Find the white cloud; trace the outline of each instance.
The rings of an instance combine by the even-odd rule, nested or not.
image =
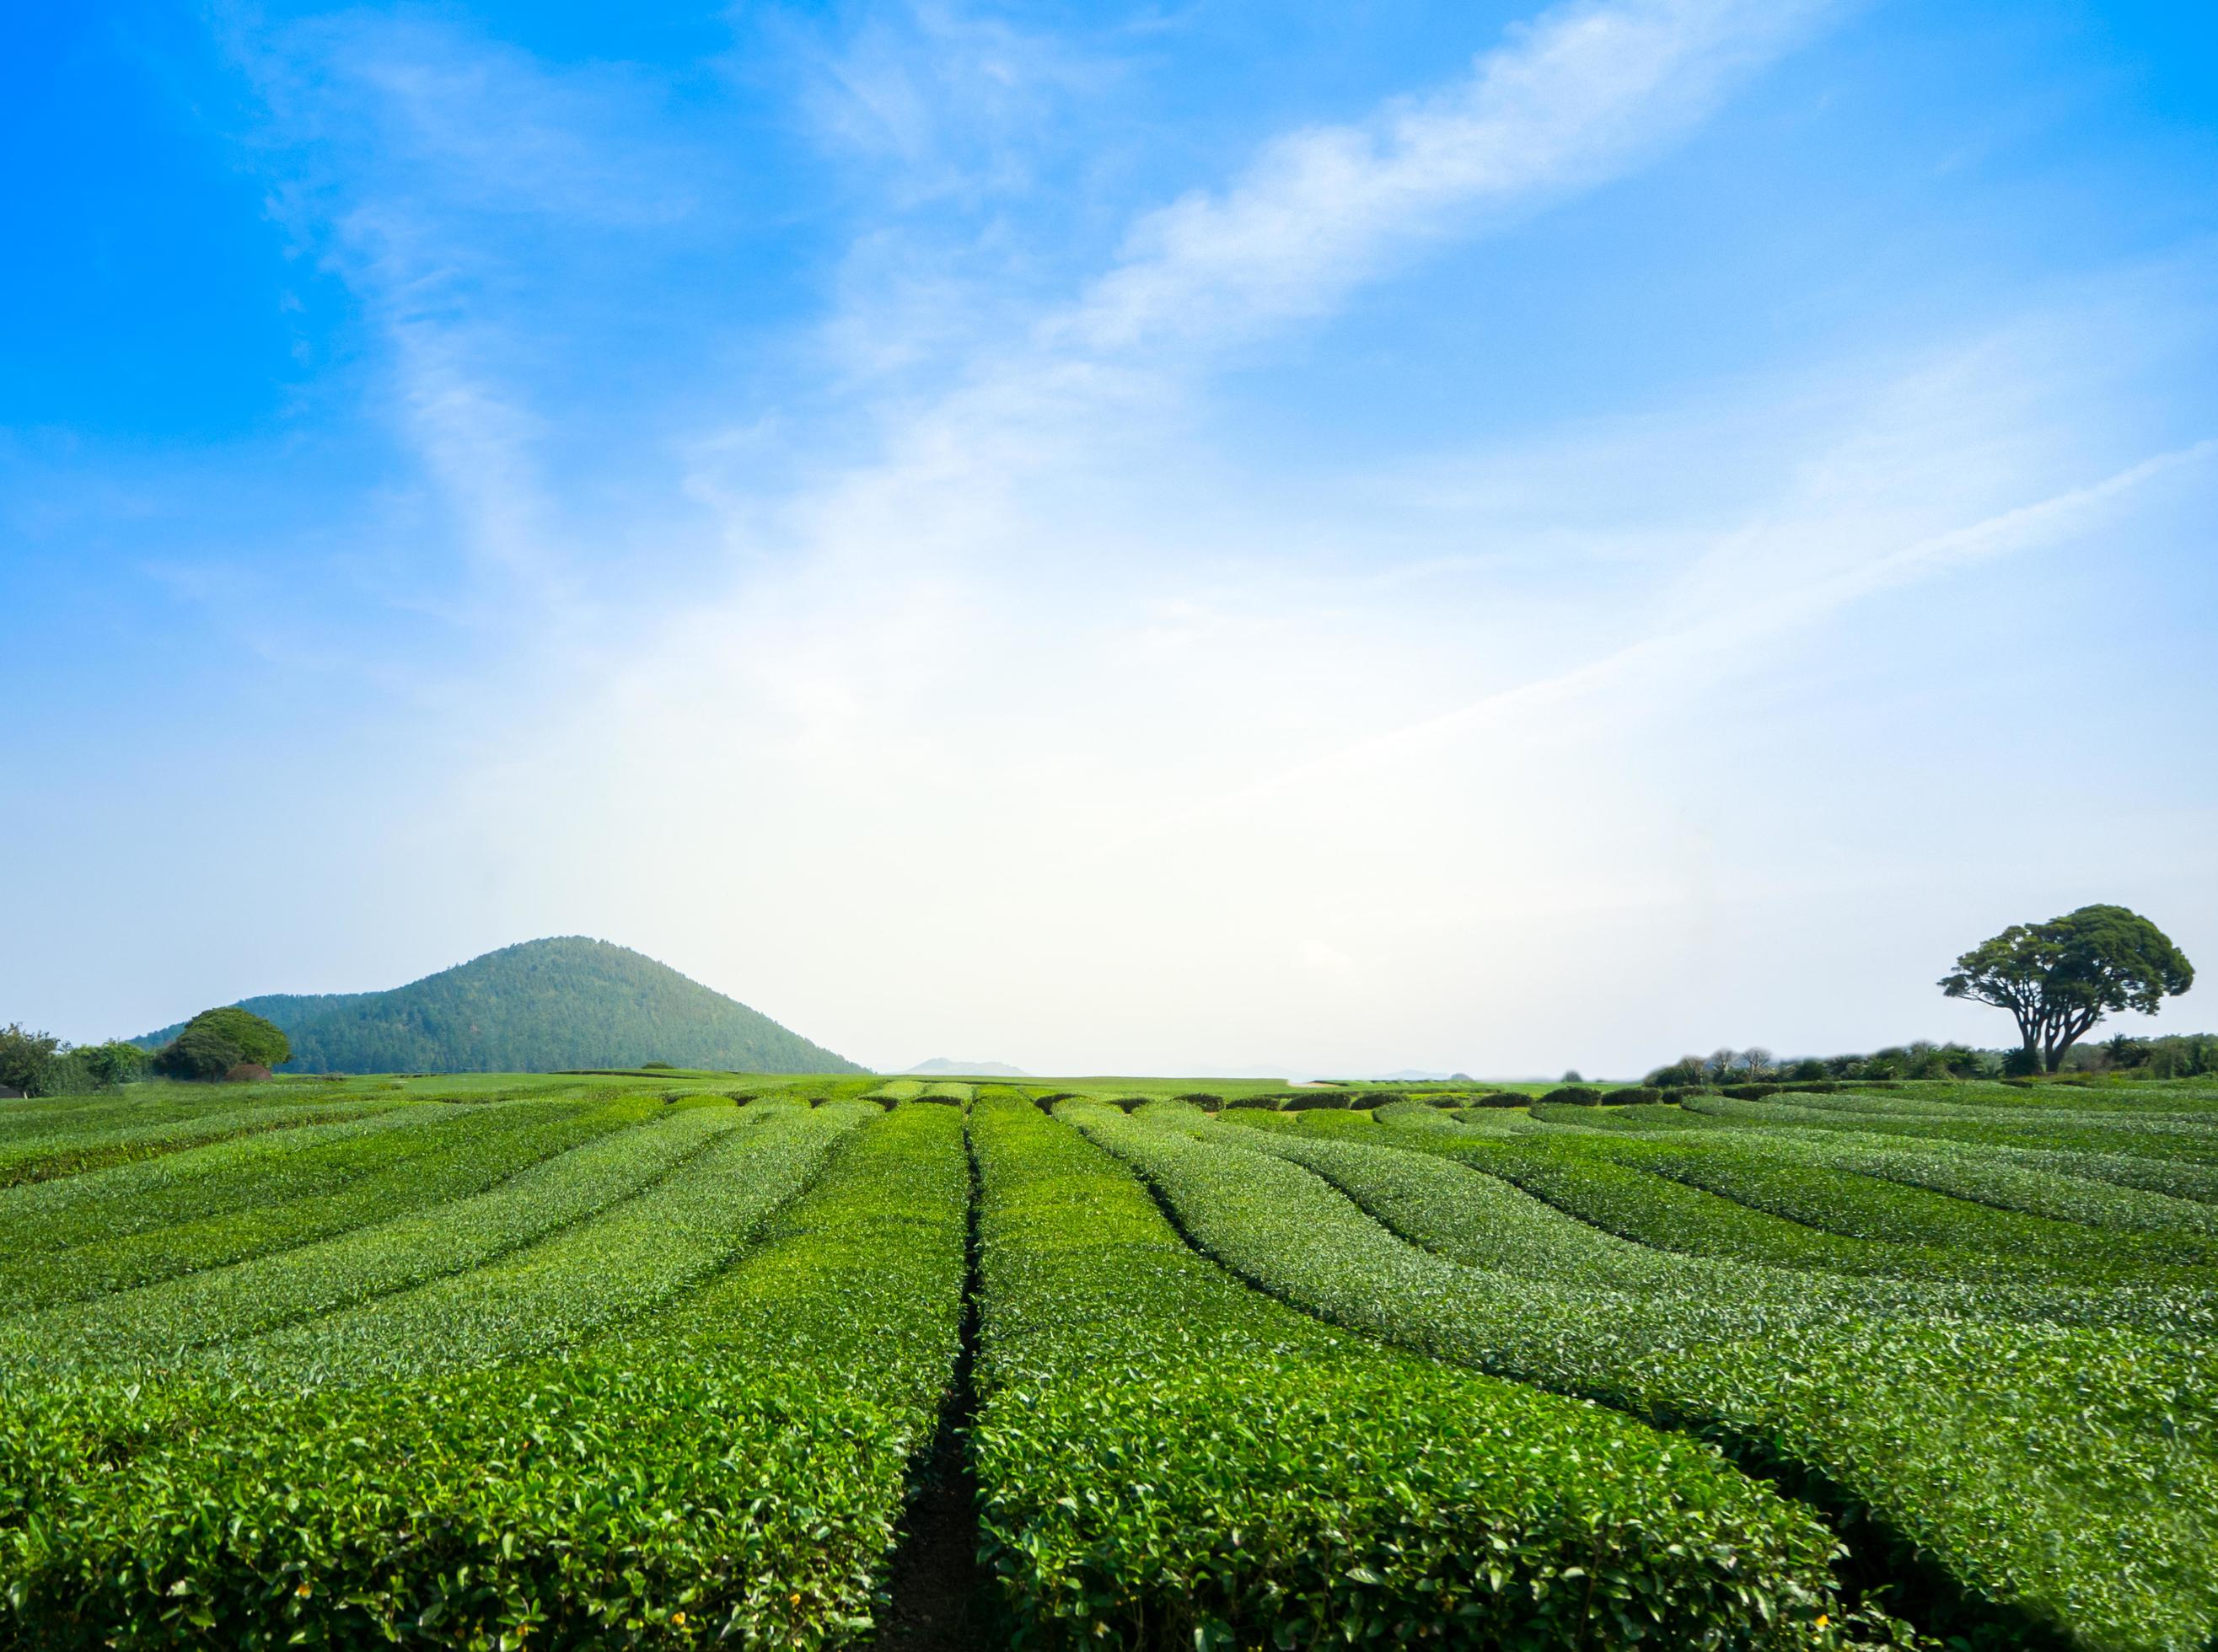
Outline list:
[[[1274,141],[1223,192],[1196,192],[1139,221],[1117,267],[1100,278],[1073,312],[1050,321],[1045,334],[1090,352],[1220,337],[1324,310],[1399,250],[1465,232],[1477,208],[1507,207],[1602,182],[1635,164],[1701,118],[1736,82],[1800,38],[1828,7],[1819,0],[1628,0],[1623,4],[1575,4],[1548,12],[1478,59],[1467,80],[1425,97],[1393,102],[1359,125],[1310,127]]]

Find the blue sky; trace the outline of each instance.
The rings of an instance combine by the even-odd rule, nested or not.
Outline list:
[[[868,1062],[988,1056],[1042,1071],[1451,1068],[1621,1073],[1727,1042],[1817,1052],[2007,1030],[1932,989],[1954,953],[2010,921],[2120,900],[2218,968],[2218,21],[2177,4],[1624,0],[1566,5],[1152,4],[19,8],[0,62],[8,258],[0,262],[0,592],[15,795],[0,817],[19,940],[0,953],[0,1012],[80,1039],[139,1030],[240,994],[386,986],[525,936],[586,931],[634,944]],[[2190,996],[2159,1024],[2214,1025]]]

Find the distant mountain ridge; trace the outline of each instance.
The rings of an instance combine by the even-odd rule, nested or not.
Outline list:
[[[1025,1070],[1005,1063],[992,1061],[961,1061],[942,1057],[935,1057],[905,1070],[907,1076],[949,1075],[986,1077],[1024,1078],[1032,1076]]]
[[[569,936],[522,942],[388,991],[323,995],[273,994],[241,1000],[240,1005],[284,1030],[294,1052],[284,1071],[313,1073],[537,1071],[633,1067],[654,1060],[681,1067],[740,1072],[858,1073],[865,1070],[745,1005],[635,950],[597,939]],[[151,1049],[175,1036],[181,1023],[131,1041]]]

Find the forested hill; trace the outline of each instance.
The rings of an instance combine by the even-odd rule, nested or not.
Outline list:
[[[322,995],[275,994],[243,1000],[241,1006],[273,1022],[287,1032],[294,1056],[285,1070],[301,1072],[418,1072],[536,1071],[635,1066],[652,1060],[682,1067],[756,1072],[832,1073],[864,1070],[754,1011],[634,950],[598,940],[576,937],[536,940],[505,948],[387,992]],[[151,1049],[177,1034],[174,1025],[134,1041]]]

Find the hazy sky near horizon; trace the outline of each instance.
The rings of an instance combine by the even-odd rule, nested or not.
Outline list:
[[[582,931],[631,944],[868,1064],[994,1058],[1042,1073],[1427,1067],[1620,1074],[1724,1043],[1826,1053],[1925,1036],[2005,1043],[2007,1021],[1934,990],[1954,954],[2005,925],[2102,900],[2134,905],[2218,968],[2218,21],[2207,8],[2102,0],[1599,0],[1599,3],[700,4],[33,4],[0,50],[9,256],[0,265],[0,678],[13,774],[0,831],[12,899],[0,1012],[80,1040],[138,1032],[240,995],[387,987],[518,938]],[[2218,1028],[2216,974],[2156,1029]]]

